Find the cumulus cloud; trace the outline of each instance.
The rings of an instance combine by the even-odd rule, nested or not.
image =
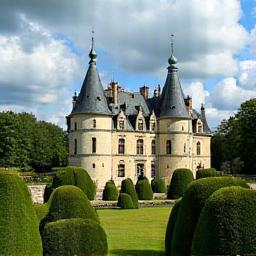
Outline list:
[[[246,61],[241,61],[239,65],[240,66],[239,69],[240,69],[239,74],[239,85],[244,88],[255,90],[256,88],[256,61],[252,60],[248,60]]]
[[[59,2],[48,0],[37,2],[30,0],[20,3],[15,1],[10,9],[10,1],[5,0],[1,2],[0,22],[2,18],[2,31],[15,31],[20,30],[19,13],[46,26],[53,32],[57,33],[61,32],[67,35],[79,45],[88,48],[90,43],[89,38],[92,27],[96,30],[96,46],[111,53],[111,61],[129,72],[154,73],[165,67],[170,53],[170,34],[175,33],[175,54],[180,60],[181,73],[184,78],[207,78],[217,75],[232,75],[236,70],[236,61],[232,58],[233,54],[243,47],[247,39],[247,31],[238,23],[242,13],[239,0],[231,0],[227,1],[219,0],[194,0],[188,1],[184,0],[158,1],[153,0],[129,1],[119,1],[115,0],[105,1],[97,0],[77,1],[73,2],[66,0]]]
[[[237,82],[235,78],[231,77],[229,77],[219,82],[213,89],[211,93],[210,100],[211,105],[212,103],[212,107],[222,110],[226,110],[233,111],[237,109],[240,105],[243,102],[249,99],[254,98],[256,97],[256,91],[254,90],[247,90],[242,88],[237,85]]]

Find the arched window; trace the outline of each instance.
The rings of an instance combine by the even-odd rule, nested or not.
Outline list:
[[[138,130],[142,131],[144,129],[143,125],[143,121],[144,120],[140,119],[138,121]]]
[[[154,154],[156,154],[156,142],[157,141],[153,140],[151,142],[151,152],[152,156]]]
[[[77,129],[77,123],[75,121],[74,128],[75,132]]]
[[[151,178],[155,178],[156,176],[156,172],[155,163],[153,162],[151,162]]]
[[[94,136],[92,139],[92,153],[96,153],[96,139]]]
[[[167,140],[166,145],[166,154],[172,154],[172,149],[171,140]]]
[[[201,144],[198,140],[196,147],[196,149],[197,155],[201,155]]]
[[[125,139],[121,139],[123,138],[119,139],[118,146],[118,153],[120,154],[124,154],[125,152]]]
[[[74,155],[78,154],[77,153],[77,139],[74,139]]]
[[[96,119],[93,119],[93,128],[96,128]]]
[[[138,139],[137,142],[137,154],[142,155],[143,153],[143,139]]]
[[[118,165],[118,177],[125,177],[125,164],[121,163]]]

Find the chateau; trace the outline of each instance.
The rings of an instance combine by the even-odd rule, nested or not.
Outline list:
[[[180,83],[178,75],[177,61],[172,52],[168,62],[169,63],[166,81],[162,91],[159,85],[154,91],[153,97],[149,98],[149,88],[144,85],[135,93],[125,91],[118,83],[113,80],[104,91],[96,66],[96,55],[92,37],[92,46],[89,56],[89,66],[79,95],[73,95],[73,109],[67,119],[69,138],[69,165],[80,166],[86,169],[92,178],[96,181],[98,188],[102,188],[108,180],[113,179],[118,186],[123,179],[128,177],[136,182],[139,175],[144,175],[150,179],[155,177],[162,178],[168,183],[174,170],[178,168],[188,168],[193,170],[194,176],[197,169],[201,167],[210,167],[210,148],[211,132],[206,121],[205,110],[203,104],[199,113],[192,108],[192,98],[184,96]]]

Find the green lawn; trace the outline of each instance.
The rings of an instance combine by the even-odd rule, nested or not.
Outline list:
[[[101,222],[107,234],[109,249],[109,255],[142,256],[160,256],[164,255],[164,240],[166,227],[171,207],[151,207],[149,208],[143,208],[132,210],[108,209],[102,210],[98,210]]]

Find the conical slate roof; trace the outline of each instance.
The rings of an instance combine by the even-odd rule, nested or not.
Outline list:
[[[103,87],[96,67],[96,59],[97,55],[93,48],[93,43],[92,48],[89,54],[90,59],[89,66],[88,70],[86,75],[80,92],[76,102],[71,113],[71,114],[84,113],[91,113],[96,114],[111,115],[111,111],[109,110]]]
[[[160,117],[165,117],[186,118],[190,118],[189,113],[185,105],[184,98],[182,90],[177,72],[178,72],[178,68],[175,65],[177,61],[177,59],[172,55],[169,59],[169,63],[168,72],[166,80],[161,97],[160,104]]]

